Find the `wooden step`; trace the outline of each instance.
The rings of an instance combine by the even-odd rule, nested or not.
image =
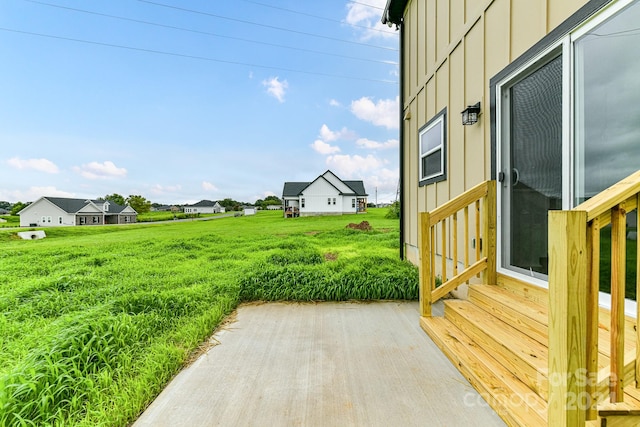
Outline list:
[[[498,286],[476,285],[471,285],[469,288],[469,301],[481,308],[544,345],[548,345],[548,311],[546,306],[530,300]]]
[[[446,300],[445,305],[445,318],[453,323],[475,342],[477,346],[483,348],[514,375],[544,399],[548,400],[548,383],[547,379],[548,363],[548,351],[546,346],[496,317],[486,312],[469,301],[455,300]]]
[[[547,425],[547,402],[515,376],[468,336],[447,319],[440,317],[423,318],[420,322],[421,326],[436,344],[472,385],[506,423],[510,426],[536,426]],[[469,402],[470,405],[478,402]]]
[[[599,405],[598,412],[598,417],[600,422],[599,426],[614,427],[635,427],[640,426],[640,410],[637,401],[631,402],[625,402],[612,404],[610,403],[606,403]]]
[[[500,286],[473,285],[469,286],[469,301],[523,333],[534,339],[546,347],[548,343],[548,310],[547,306],[539,302],[540,292],[537,293],[538,299],[534,300],[511,289],[507,289]],[[599,368],[598,379],[598,393],[602,396],[607,394],[610,359],[610,333],[609,329],[610,319],[610,311],[600,307],[599,314],[598,364]],[[630,384],[634,381],[635,351],[635,328],[636,322],[634,318],[627,317],[626,321],[625,336],[625,384]]]

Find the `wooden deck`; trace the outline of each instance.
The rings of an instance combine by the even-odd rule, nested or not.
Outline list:
[[[547,415],[549,394],[548,361],[548,310],[546,300],[546,290],[534,289],[530,286],[507,282],[500,285],[473,285],[469,287],[468,300],[445,299],[444,317],[421,317],[421,326],[465,377],[491,405],[509,426],[548,426]],[[627,318],[625,328],[625,390],[624,403],[608,404],[606,398],[598,407],[598,419],[588,423],[594,426],[640,426],[640,390],[635,388],[635,320]],[[597,389],[600,396],[608,396],[609,384],[607,380],[609,362],[609,310],[601,309],[599,330],[598,385]],[[575,404],[584,405],[578,395]]]

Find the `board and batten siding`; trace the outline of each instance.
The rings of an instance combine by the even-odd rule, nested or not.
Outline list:
[[[585,4],[588,0],[409,0],[403,21],[403,115],[403,141],[404,243],[406,259],[418,264],[418,213],[431,210],[485,180],[491,179],[490,79],[521,55]],[[420,128],[445,107],[447,112],[446,133],[446,180],[437,183],[419,186],[418,132]],[[479,122],[471,126],[462,126],[460,112],[468,106],[481,101]]]
[[[342,202],[338,190],[328,182],[322,179],[318,179],[305,188],[301,196],[305,198],[305,207],[300,209],[301,214],[306,213],[320,213],[337,214],[342,213]],[[327,201],[330,197],[332,201],[329,205]],[[337,200],[334,206],[333,201],[333,197]]]

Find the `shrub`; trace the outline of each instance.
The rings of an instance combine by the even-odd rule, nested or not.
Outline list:
[[[393,202],[388,208],[388,210],[385,216],[385,218],[390,219],[399,219],[400,217],[400,202],[398,201]]]

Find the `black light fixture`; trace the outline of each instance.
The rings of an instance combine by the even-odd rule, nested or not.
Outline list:
[[[478,117],[480,113],[481,106],[480,102],[476,103],[477,104],[467,106],[467,108],[462,111],[462,125],[470,125],[474,124],[478,121]]]

